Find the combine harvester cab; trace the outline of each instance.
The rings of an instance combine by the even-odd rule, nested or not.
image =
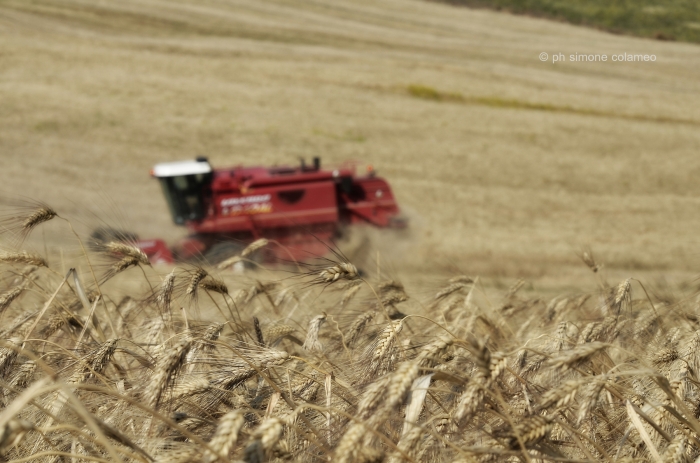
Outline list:
[[[358,176],[353,165],[331,170],[321,169],[319,158],[315,158],[311,167],[302,163],[297,167],[238,167],[213,170],[206,157],[195,160],[157,164],[152,171],[152,176],[159,180],[174,223],[188,228],[190,235],[172,250],[176,260],[187,260],[204,255],[210,262],[215,263],[233,255],[255,240],[261,238],[273,240],[280,245],[268,248],[273,258],[302,260],[326,254],[330,240],[339,236],[344,226],[365,224],[381,227],[404,228],[407,224],[399,216],[399,209],[388,183],[369,169],[366,175]],[[158,250],[162,254],[162,240],[149,240],[151,244],[143,240],[141,247],[151,259]]]

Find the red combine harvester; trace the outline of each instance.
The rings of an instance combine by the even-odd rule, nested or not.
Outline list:
[[[256,239],[266,238],[280,245],[268,248],[269,258],[302,260],[326,254],[330,240],[339,236],[345,225],[363,224],[391,228],[405,228],[406,222],[398,216],[399,209],[388,183],[369,169],[366,175],[357,175],[354,166],[347,166],[332,170],[321,169],[319,158],[314,158],[311,167],[302,163],[297,167],[241,167],[213,169],[206,158],[198,158],[193,161],[170,162],[156,165],[151,173],[160,183],[175,224],[186,226],[191,234],[171,251],[162,240],[142,240],[137,243],[153,263],[192,259],[203,256],[213,264],[234,255]]]

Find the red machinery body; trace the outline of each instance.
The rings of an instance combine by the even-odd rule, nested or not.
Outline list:
[[[154,167],[152,175],[159,179],[175,223],[187,227],[191,234],[173,250],[177,259],[187,259],[237,245],[241,248],[260,237],[274,240],[282,246],[272,246],[268,249],[278,258],[299,260],[327,253],[329,239],[338,236],[344,225],[367,224],[379,227],[404,228],[406,222],[398,217],[399,209],[388,183],[370,170],[366,175],[357,175],[353,166],[330,170],[321,168],[317,157],[312,166],[284,167],[241,167],[213,169],[205,158],[193,161],[159,164]],[[161,260],[165,260],[162,240],[140,241],[141,248],[152,258],[159,251]]]

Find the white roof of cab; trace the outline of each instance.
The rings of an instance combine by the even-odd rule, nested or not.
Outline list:
[[[186,175],[204,174],[209,173],[212,171],[210,164],[205,161],[199,161],[190,160],[186,161],[182,161],[165,163],[161,163],[154,166],[153,171],[153,175],[156,177],[170,177]]]

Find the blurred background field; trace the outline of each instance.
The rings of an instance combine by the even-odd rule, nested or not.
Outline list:
[[[147,176],[152,164],[207,155],[214,166],[245,164],[296,164],[300,157],[320,156],[327,165],[354,158],[371,165],[389,180],[412,226],[407,236],[375,234],[373,244],[387,270],[411,281],[429,274],[467,273],[507,286],[520,277],[552,289],[593,284],[576,254],[589,244],[615,282],[628,276],[690,280],[699,269],[700,189],[700,112],[699,47],[693,44],[623,36],[543,19],[421,1],[155,1],[4,0],[0,2],[0,179],[4,193],[42,199],[64,214],[77,214],[92,206],[144,237],[178,238],[183,232],[172,224],[157,183]],[[654,63],[541,63],[539,53],[654,53]],[[635,34],[667,29],[641,23]],[[697,40],[689,25],[688,36],[674,32],[678,40]],[[515,3],[493,3],[516,10]]]

